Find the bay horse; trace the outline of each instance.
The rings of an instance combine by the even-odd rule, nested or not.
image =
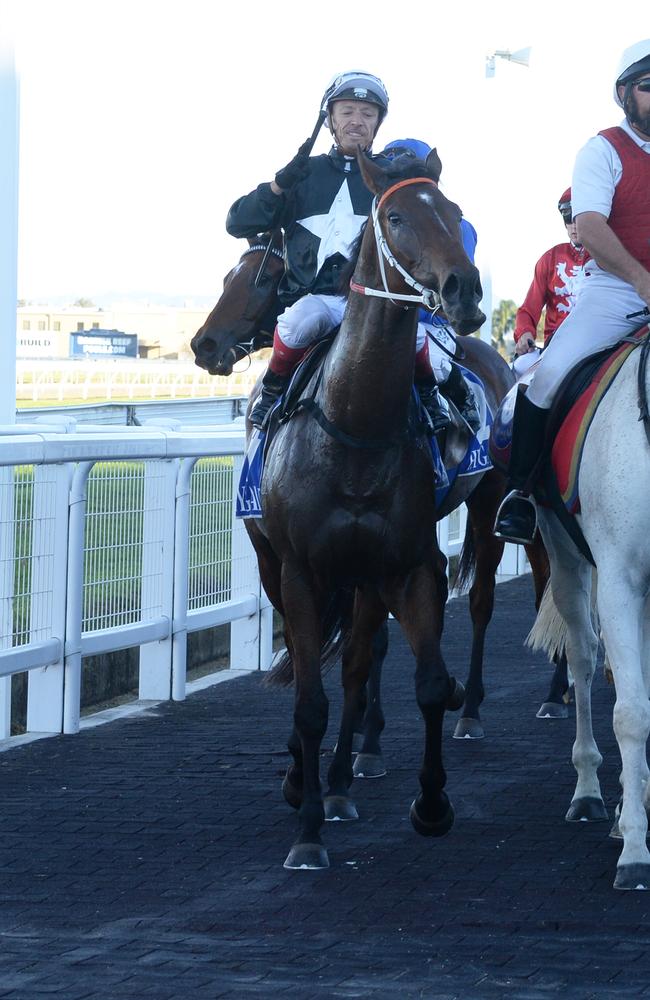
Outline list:
[[[616,698],[613,713],[614,731],[621,754],[623,798],[617,825],[624,844],[618,861],[614,885],[616,889],[650,889],[650,854],[646,842],[650,804],[650,785],[646,749],[650,726],[650,540],[648,529],[648,485],[650,481],[650,441],[647,362],[648,342],[630,353],[597,409],[586,435],[579,472],[580,513],[576,516],[597,567],[596,602],[601,632],[614,679]],[[592,732],[590,695],[599,640],[591,616],[592,566],[570,538],[551,509],[539,508],[539,522],[551,563],[550,589],[553,602],[565,623],[567,659],[575,682],[576,734],[572,757],[578,777],[567,820],[599,821],[607,818],[597,774],[602,759]],[[545,598],[541,612],[549,612]]]
[[[222,294],[203,325],[192,338],[191,345],[198,365],[214,375],[229,376],[235,363],[259,349],[271,345],[280,305],[277,298],[277,288],[284,269],[281,234],[277,232],[252,239],[238,262],[224,278]]]
[[[293,758],[284,781],[285,797],[298,808],[299,832],[284,865],[288,868],[324,868],[330,864],[319,831],[326,817],[319,775],[320,746],[327,727],[328,705],[321,678],[321,658],[337,625],[343,630],[342,669],[344,704],[336,751],[328,773],[328,797],[345,803],[352,780],[352,742],[354,718],[370,667],[373,637],[391,612],[400,623],[416,657],[415,694],[425,725],[425,745],[420,778],[421,791],[411,806],[410,818],[418,833],[441,837],[452,827],[455,812],[446,793],[441,741],[444,710],[462,705],[462,688],[448,674],[440,649],[440,557],[435,530],[435,495],[433,462],[426,429],[414,417],[412,401],[417,315],[415,303],[439,301],[456,329],[465,334],[479,327],[485,319],[478,306],[482,294],[478,272],[465,255],[460,238],[460,210],[440,192],[434,179],[435,153],[427,160],[381,167],[360,151],[357,155],[362,178],[374,197],[371,223],[365,229],[342,325],[312,387],[314,407],[281,424],[268,449],[262,481],[263,518],[245,522],[257,555],[262,583],[274,607],[282,614],[295,683],[294,726],[288,745]]]
[[[435,511],[438,521],[466,500],[468,513],[465,539],[455,582],[460,587],[472,580],[469,596],[473,635],[464,706],[454,734],[456,738],[479,739],[485,736],[479,710],[484,697],[483,658],[485,637],[494,607],[495,574],[503,553],[503,542],[492,535],[492,525],[505,489],[505,478],[495,468],[455,482],[443,509]],[[238,264],[225,276],[223,294],[191,342],[197,365],[214,374],[230,375],[234,363],[259,348],[271,346],[276,317],[283,308],[276,295],[283,269],[279,237],[275,237],[260,281],[260,266],[270,239],[269,233],[255,238],[251,239]],[[355,724],[355,749],[362,750],[354,765],[357,777],[376,777],[385,774],[380,741],[384,720],[380,691],[381,670],[387,647],[387,629],[383,625],[375,638],[367,695],[363,700],[362,718]],[[509,367],[496,352],[474,338],[463,339],[464,364],[480,378],[486,387],[488,403],[494,412],[503,397],[515,382]],[[563,698],[567,685],[565,660],[559,660],[539,717],[559,717],[568,714]],[[526,551],[533,573],[536,606],[538,606],[548,578],[548,562],[539,537]]]

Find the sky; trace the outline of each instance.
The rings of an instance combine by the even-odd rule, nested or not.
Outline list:
[[[391,139],[415,136],[436,146],[443,162],[442,187],[479,231],[477,261],[494,306],[500,298],[523,299],[537,258],[566,234],[555,205],[570,181],[575,153],[590,135],[621,120],[612,95],[615,68],[622,48],[650,35],[647,0],[626,0],[619,21],[601,0],[579,8],[524,1],[452,0],[447,4],[413,0],[319,7],[301,0],[53,0],[0,0],[0,31],[13,35],[20,85],[20,134],[18,295],[31,302],[88,297],[97,302],[168,299],[202,304],[218,297],[224,276],[247,245],[225,234],[224,221],[231,203],[282,168],[313,129],[325,87],[336,72],[361,68],[382,77],[390,96],[389,113],[374,144],[376,152]],[[528,68],[497,58],[495,77],[485,78],[485,57],[496,50],[514,51],[531,46]],[[330,135],[323,129],[313,152],[327,152]]]

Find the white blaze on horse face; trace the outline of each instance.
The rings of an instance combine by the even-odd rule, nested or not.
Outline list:
[[[428,190],[426,191],[418,192],[417,197],[424,202],[431,208],[435,219],[449,236],[453,235],[452,231],[441,216],[436,207],[436,201],[433,193]]]

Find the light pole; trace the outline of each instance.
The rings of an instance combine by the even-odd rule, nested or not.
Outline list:
[[[499,58],[527,67],[530,60],[531,46],[512,52],[505,50],[497,50],[486,57],[486,78],[491,78],[495,76],[496,63],[496,59]]]
[[[486,315],[486,321],[480,329],[480,338],[491,345],[492,339],[492,278],[489,254],[487,258],[482,257],[481,266],[481,278],[483,289],[482,305]],[[490,79],[495,76],[496,60],[500,58],[513,63],[527,67],[529,66],[531,46],[512,52],[508,50],[497,50],[486,56],[485,79]]]

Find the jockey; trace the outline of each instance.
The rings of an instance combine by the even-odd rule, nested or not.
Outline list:
[[[650,302],[650,38],[630,46],[623,52],[615,79],[613,96],[626,115],[621,125],[603,130],[578,152],[572,180],[572,205],[579,240],[591,255],[574,308],[556,332],[543,353],[527,394],[518,391],[515,408],[509,477],[510,491],[499,509],[494,530],[497,535],[513,542],[530,543],[536,530],[536,507],[530,493],[544,440],[548,412],[555,393],[567,371],[588,355],[613,345],[638,326]]]
[[[267,413],[288,385],[291,375],[311,344],[329,333],[341,323],[347,299],[340,292],[341,272],[349,257],[351,247],[370,213],[373,196],[363,182],[356,159],[359,145],[370,154],[373,140],[388,110],[388,94],[381,80],[367,72],[351,71],[335,77],[325,92],[321,107],[327,110],[326,122],[335,142],[328,154],[311,157],[308,153],[309,140],[300,147],[296,156],[267,183],[262,183],[254,191],[236,200],[228,214],[225,228],[234,237],[245,238],[282,227],[284,231],[285,272],[278,289],[279,300],[285,308],[278,319],[269,366],[262,380],[262,393],[251,413],[252,423],[260,427]]]
[[[447,321],[440,315],[433,316],[426,308],[419,310],[414,379],[422,402],[432,419],[434,432],[442,431],[449,426],[450,420],[447,406],[440,401],[438,388],[446,398],[452,401],[473,432],[480,428],[480,416],[474,395],[457,365],[452,364],[445,352],[436,343],[434,338],[436,329],[444,334],[449,328]],[[390,160],[402,155],[414,156],[424,161],[432,150],[428,144],[420,140],[410,138],[389,142],[381,153]],[[463,217],[460,224],[462,241],[466,253],[473,264],[477,240],[476,229]]]
[[[535,350],[536,329],[543,309],[545,308],[544,337],[545,347],[557,328],[566,318],[574,305],[578,288],[584,276],[584,269],[590,255],[578,240],[576,223],[572,216],[571,187],[562,194],[558,204],[558,209],[564,221],[569,241],[555,245],[544,253],[536,263],[533,280],[522,305],[517,311],[514,334],[516,355],[520,356]]]

